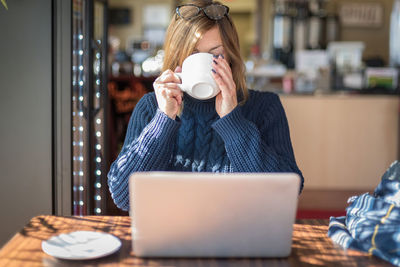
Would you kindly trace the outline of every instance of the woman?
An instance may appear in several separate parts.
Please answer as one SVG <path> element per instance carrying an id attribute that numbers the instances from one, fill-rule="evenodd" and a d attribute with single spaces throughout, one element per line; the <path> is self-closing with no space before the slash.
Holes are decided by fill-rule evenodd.
<path id="1" fill-rule="evenodd" d="M 240 55 L 238 35 L 229 15 L 227 7 L 216 2 L 202 0 L 177 7 L 175 16 L 168 27 L 164 48 L 165 54 L 163 72 L 154 82 L 154 93 L 149 93 L 141 99 L 132 113 L 123 148 L 115 162 L 111 166 L 108 183 L 114 201 L 118 207 L 124 210 L 129 210 L 128 180 L 131 173 L 141 171 L 180 171 L 203 172 L 295 172 L 302 176 L 296 164 L 290 139 L 287 120 L 278 96 L 272 93 L 248 91 L 245 82 L 245 68 Z M 177 84 L 182 83 L 175 72 L 180 72 L 183 60 L 190 55 L 199 52 L 206 52 L 214 55 L 213 76 L 220 89 L 220 94 L 209 100 L 196 100 L 180 90 Z M 304 187 L 302 180 L 300 190 Z"/>

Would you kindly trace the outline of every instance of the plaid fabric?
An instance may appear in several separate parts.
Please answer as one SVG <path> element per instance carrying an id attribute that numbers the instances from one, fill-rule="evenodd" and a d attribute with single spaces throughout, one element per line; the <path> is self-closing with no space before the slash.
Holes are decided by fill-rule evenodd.
<path id="1" fill-rule="evenodd" d="M 329 226 L 328 235 L 333 241 L 346 249 L 355 249 L 367 252 L 371 255 L 374 255 L 392 263 L 397 266 L 400 266 L 400 164 L 397 160 L 389 168 L 382 177 L 382 180 L 375 190 L 373 195 L 366 193 L 349 199 L 350 205 L 346 208 L 347 213 L 346 216 L 338 217 L 331 217 Z"/>

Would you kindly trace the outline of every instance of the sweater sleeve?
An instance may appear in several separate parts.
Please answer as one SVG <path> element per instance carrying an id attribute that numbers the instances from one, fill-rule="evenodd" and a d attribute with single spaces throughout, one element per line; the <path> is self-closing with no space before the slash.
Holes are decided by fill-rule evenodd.
<path id="1" fill-rule="evenodd" d="M 257 113 L 254 120 L 258 122 L 256 123 L 248 119 L 243 115 L 242 108 L 238 106 L 230 113 L 214 123 L 213 127 L 224 141 L 226 150 L 234 172 L 296 172 L 301 178 L 300 193 L 303 187 L 304 179 L 301 172 L 297 166 L 292 147 L 287 119 L 282 105 L 278 96 L 273 93 L 267 96 L 261 96 L 258 100 L 260 104 L 254 104 L 250 112 Z"/>
<path id="2" fill-rule="evenodd" d="M 151 94 L 147 94 L 137 104 L 131 116 L 122 150 L 117 158 L 111 165 L 108 175 L 108 183 L 111 195 L 117 207 L 125 210 L 129 210 L 129 178 L 131 173 L 142 171 L 160 171 L 166 169 L 173 152 L 173 146 L 180 123 L 180 122 L 171 119 L 157 108 L 157 104 L 155 99 Z"/>

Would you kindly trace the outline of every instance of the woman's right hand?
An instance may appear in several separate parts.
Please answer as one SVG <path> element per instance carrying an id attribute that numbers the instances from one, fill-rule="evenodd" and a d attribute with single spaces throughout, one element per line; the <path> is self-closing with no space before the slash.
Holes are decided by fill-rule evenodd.
<path id="1" fill-rule="evenodd" d="M 172 119 L 175 119 L 179 111 L 182 104 L 183 94 L 177 84 L 182 82 L 176 74 L 175 76 L 175 72 L 180 72 L 182 68 L 177 67 L 174 72 L 169 69 L 165 71 L 157 78 L 153 84 L 154 89 L 159 109 Z"/>

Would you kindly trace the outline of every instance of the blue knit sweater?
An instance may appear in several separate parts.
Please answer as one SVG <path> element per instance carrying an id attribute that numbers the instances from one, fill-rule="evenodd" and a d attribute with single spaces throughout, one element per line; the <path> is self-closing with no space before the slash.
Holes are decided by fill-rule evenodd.
<path id="1" fill-rule="evenodd" d="M 137 104 L 132 114 L 128 127 L 123 147 L 117 159 L 112 163 L 108 176 L 108 184 L 113 199 L 117 206 L 124 210 L 129 210 L 129 202 L 128 181 L 131 173 L 141 171 L 178 171 L 201 172 L 296 172 L 302 177 L 301 191 L 304 179 L 296 163 L 291 143 L 288 125 L 285 113 L 278 96 L 268 92 L 258 92 L 250 90 L 248 99 L 243 106 L 238 106 L 230 113 L 221 119 L 215 111 L 215 98 L 203 101 L 197 100 L 185 94 L 184 99 L 184 107 L 180 116 L 173 120 L 158 109 L 155 93 L 146 94 Z"/>

